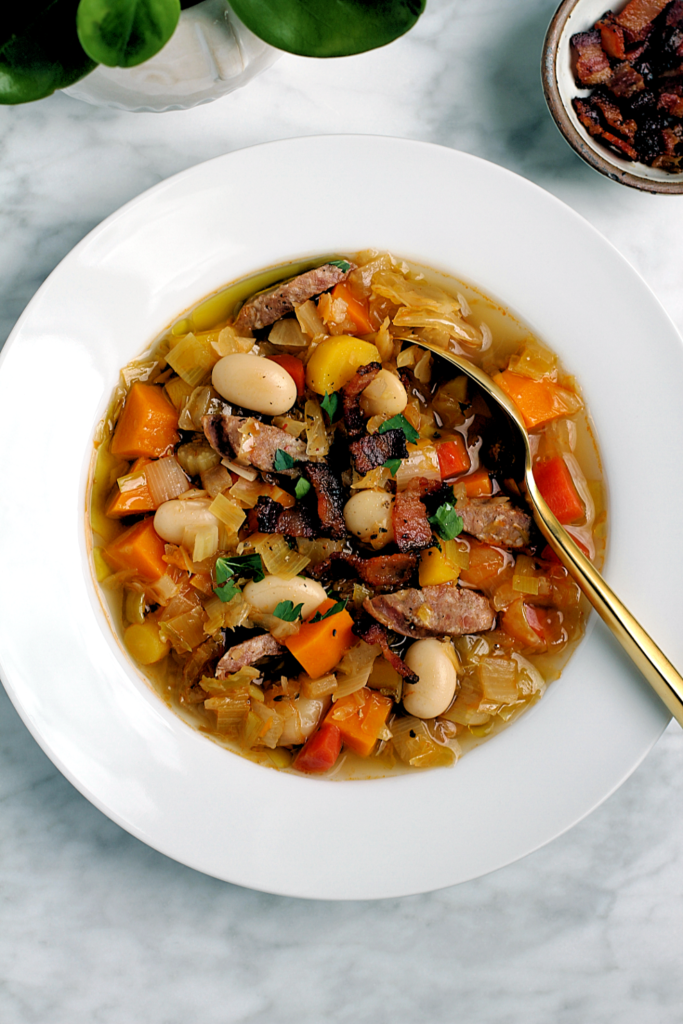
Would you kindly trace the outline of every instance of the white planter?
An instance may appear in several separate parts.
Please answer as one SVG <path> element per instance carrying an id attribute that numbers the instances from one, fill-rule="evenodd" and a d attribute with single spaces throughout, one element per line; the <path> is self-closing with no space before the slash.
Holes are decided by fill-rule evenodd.
<path id="1" fill-rule="evenodd" d="M 277 59 L 279 52 L 258 38 L 241 23 L 226 0 L 205 0 L 201 4 L 183 11 L 175 33 L 165 47 L 151 59 L 133 68 L 111 68 L 101 65 L 84 78 L 63 91 L 68 95 L 92 104 L 109 106 L 130 111 L 146 111 L 157 112 L 182 109 L 209 102 L 243 86 Z"/>

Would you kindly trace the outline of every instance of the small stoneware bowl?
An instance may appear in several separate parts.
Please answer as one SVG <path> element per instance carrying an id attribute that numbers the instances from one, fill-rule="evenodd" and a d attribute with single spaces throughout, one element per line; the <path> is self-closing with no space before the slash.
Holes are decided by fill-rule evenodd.
<path id="1" fill-rule="evenodd" d="M 572 98 L 589 95 L 590 91 L 577 86 L 572 69 L 570 40 L 574 34 L 589 30 L 610 6 L 609 0 L 563 0 L 552 19 L 544 42 L 542 64 L 542 79 L 546 102 L 558 127 L 571 147 L 593 168 L 614 181 L 647 192 L 666 194 L 683 194 L 683 173 L 674 174 L 620 157 L 597 142 L 580 123 L 572 105 Z"/>

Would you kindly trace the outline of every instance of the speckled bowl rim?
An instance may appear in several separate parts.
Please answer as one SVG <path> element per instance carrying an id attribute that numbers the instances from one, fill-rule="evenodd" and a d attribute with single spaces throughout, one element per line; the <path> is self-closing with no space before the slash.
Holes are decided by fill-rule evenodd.
<path id="1" fill-rule="evenodd" d="M 570 117 L 562 97 L 558 79 L 557 66 L 562 36 L 569 17 L 586 0 L 563 0 L 552 19 L 544 41 L 541 71 L 544 95 L 550 112 L 562 135 L 578 155 L 597 171 L 614 181 L 639 190 L 656 194 L 683 194 L 683 172 L 669 180 L 653 179 L 626 169 L 604 155 L 602 148 L 592 141 L 587 132 L 580 132 Z M 609 0 L 605 0 L 605 10 L 609 9 Z"/>

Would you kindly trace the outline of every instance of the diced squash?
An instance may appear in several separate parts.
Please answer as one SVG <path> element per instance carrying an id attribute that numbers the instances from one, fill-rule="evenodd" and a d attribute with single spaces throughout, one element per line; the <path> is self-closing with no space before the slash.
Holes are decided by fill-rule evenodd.
<path id="1" fill-rule="evenodd" d="M 169 401 L 161 387 L 138 382 L 131 387 L 114 433 L 111 445 L 111 453 L 122 458 L 133 459 L 143 456 L 158 458 L 165 454 L 179 441 L 178 426 L 178 414 Z"/>
<path id="2" fill-rule="evenodd" d="M 466 496 L 470 498 L 490 496 L 493 492 L 493 486 L 489 472 L 485 468 L 480 468 L 462 479 L 459 483 L 464 485 Z"/>
<path id="3" fill-rule="evenodd" d="M 540 380 L 514 373 L 508 369 L 493 376 L 494 381 L 508 394 L 520 411 L 528 429 L 534 429 L 562 416 L 571 416 L 581 409 L 583 403 L 577 394 L 546 378 Z"/>
<path id="4" fill-rule="evenodd" d="M 337 391 L 351 380 L 360 366 L 373 362 L 381 362 L 379 353 L 375 345 L 348 335 L 339 335 L 324 339 L 314 350 L 306 367 L 306 383 L 311 390 L 320 395 L 330 394 Z"/>
<path id="5" fill-rule="evenodd" d="M 452 582 L 458 579 L 460 568 L 452 563 L 443 549 L 434 547 L 423 551 L 420 556 L 419 573 L 419 581 L 420 587 L 433 586 Z"/>
<path id="6" fill-rule="evenodd" d="M 460 581 L 470 586 L 479 589 L 492 586 L 498 579 L 505 568 L 512 565 L 512 558 L 500 549 L 473 539 L 469 539 L 470 551 L 469 567 L 461 571 Z"/>
<path id="7" fill-rule="evenodd" d="M 137 473 L 141 473 L 139 479 L 130 483 L 135 485 L 122 490 L 118 486 L 114 489 L 106 509 L 106 515 L 115 518 L 152 511 L 157 507 L 150 492 L 145 475 L 141 471 L 152 461 L 142 456 L 134 462 L 126 476 L 132 476 Z"/>
<path id="8" fill-rule="evenodd" d="M 347 611 L 343 610 L 332 616 L 313 623 L 306 619 L 298 633 L 286 638 L 282 641 L 311 678 L 318 678 L 326 674 L 337 665 L 343 655 L 357 640 L 353 633 L 353 620 Z M 336 603 L 331 599 L 326 599 L 319 607 L 312 617 L 319 612 L 322 616 Z"/>
<path id="9" fill-rule="evenodd" d="M 332 289 L 331 296 L 333 301 L 339 299 L 343 300 L 346 304 L 346 316 L 355 326 L 358 334 L 369 334 L 375 330 L 369 316 L 368 302 L 363 302 L 354 296 L 348 284 L 341 282 Z"/>
<path id="10" fill-rule="evenodd" d="M 325 724 L 334 724 L 340 729 L 343 745 L 365 758 L 371 754 L 384 728 L 393 705 L 393 700 L 365 687 L 350 695 L 339 699 L 325 717 Z"/>
<path id="11" fill-rule="evenodd" d="M 103 554 L 108 563 L 116 570 L 131 570 L 147 580 L 156 581 L 166 573 L 167 565 L 164 559 L 165 543 L 154 530 L 153 517 L 147 517 L 126 530 L 103 548 Z"/>

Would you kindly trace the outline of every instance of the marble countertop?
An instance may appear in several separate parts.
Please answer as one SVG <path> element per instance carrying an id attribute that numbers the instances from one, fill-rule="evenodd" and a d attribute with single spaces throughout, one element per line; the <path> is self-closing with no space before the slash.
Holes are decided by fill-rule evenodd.
<path id="1" fill-rule="evenodd" d="M 679 1024 L 683 1000 L 683 745 L 679 726 L 671 725 L 635 774 L 590 817 L 543 849 L 487 877 L 428 895 L 376 902 L 326 903 L 275 897 L 225 884 L 166 859 L 113 824 L 71 787 L 37 746 L 0 689 L 0 1019 L 7 1024 L 187 1024 L 308 1024 L 374 1021 L 489 1024 Z M 156 182 L 207 158 L 266 140 L 329 132 L 394 135 L 444 144 L 491 160 L 527 177 L 568 203 L 605 235 L 638 270 L 682 331 L 683 198 L 645 195 L 612 183 L 586 167 L 561 139 L 545 107 L 539 76 L 541 44 L 557 0 L 429 0 L 427 12 L 410 35 L 375 53 L 326 62 L 285 56 L 243 90 L 191 111 L 139 115 L 86 105 L 61 94 L 25 107 L 0 109 L 0 342 L 5 339 L 28 300 L 62 257 L 105 216 Z"/>

